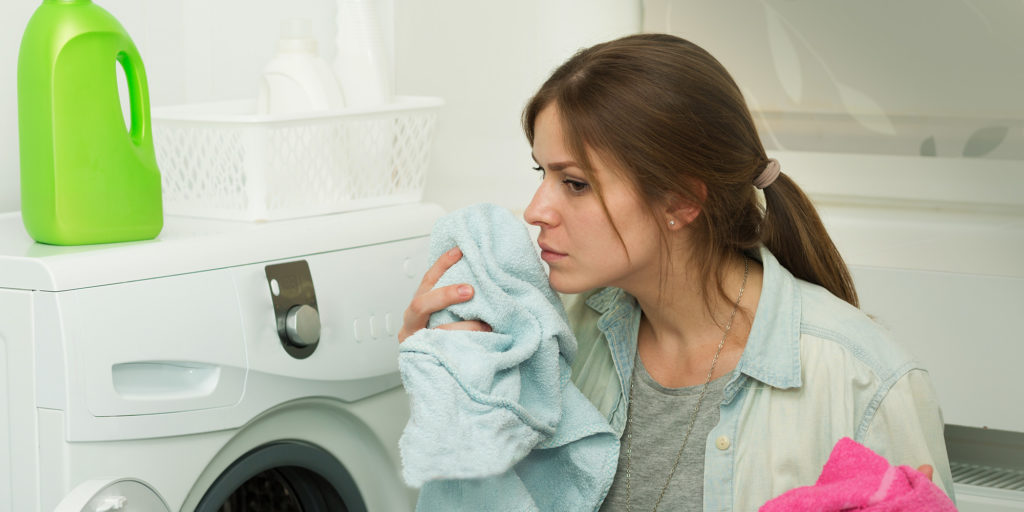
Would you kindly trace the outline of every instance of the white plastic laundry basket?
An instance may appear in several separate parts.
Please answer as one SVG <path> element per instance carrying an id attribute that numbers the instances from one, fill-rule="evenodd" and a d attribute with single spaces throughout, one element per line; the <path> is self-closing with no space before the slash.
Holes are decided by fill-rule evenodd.
<path id="1" fill-rule="evenodd" d="M 257 115 L 254 100 L 245 100 L 153 108 L 153 130 L 157 159 L 162 175 L 164 210 L 170 214 L 249 221 L 286 219 L 416 201 L 422 198 L 437 112 L 443 102 L 440 98 L 398 97 L 392 104 L 372 109 L 351 109 L 300 115 Z"/>

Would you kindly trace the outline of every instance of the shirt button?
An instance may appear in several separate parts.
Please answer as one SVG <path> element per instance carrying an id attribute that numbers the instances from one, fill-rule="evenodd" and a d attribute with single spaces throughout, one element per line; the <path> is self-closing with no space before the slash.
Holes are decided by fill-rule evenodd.
<path id="1" fill-rule="evenodd" d="M 724 435 L 717 438 L 715 444 L 718 449 L 723 451 L 729 448 L 731 444 L 729 438 Z"/>

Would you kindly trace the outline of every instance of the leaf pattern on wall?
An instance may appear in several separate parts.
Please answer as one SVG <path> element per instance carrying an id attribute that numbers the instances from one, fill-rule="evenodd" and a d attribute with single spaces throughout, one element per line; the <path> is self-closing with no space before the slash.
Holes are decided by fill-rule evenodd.
<path id="1" fill-rule="evenodd" d="M 934 136 L 930 136 L 921 143 L 920 150 L 920 156 L 937 156 L 937 151 L 936 144 Z"/>
<path id="2" fill-rule="evenodd" d="M 998 147 L 1005 139 L 1009 131 L 1009 127 L 996 125 L 979 129 L 972 133 L 966 142 L 962 153 L 964 157 L 981 157 L 986 155 Z"/>
<path id="3" fill-rule="evenodd" d="M 885 111 L 875 101 L 865 94 L 842 83 L 836 82 L 840 97 L 846 112 L 860 124 L 869 130 L 886 135 L 893 135 L 897 132 Z"/>
<path id="4" fill-rule="evenodd" d="M 767 29 L 770 49 L 776 74 L 785 92 L 793 102 L 799 104 L 802 98 L 803 79 L 802 68 L 797 49 L 788 33 L 788 29 L 784 26 L 783 21 L 776 11 L 765 5 Z"/>
<path id="5" fill-rule="evenodd" d="M 753 117 L 761 120 L 763 129 L 759 130 L 763 142 L 766 142 L 777 150 L 786 150 L 785 146 L 782 144 L 776 135 L 770 122 L 765 117 L 765 115 L 756 97 L 750 89 L 741 87 L 741 92 L 745 99 Z M 766 135 L 770 139 L 767 141 L 763 140 Z"/>

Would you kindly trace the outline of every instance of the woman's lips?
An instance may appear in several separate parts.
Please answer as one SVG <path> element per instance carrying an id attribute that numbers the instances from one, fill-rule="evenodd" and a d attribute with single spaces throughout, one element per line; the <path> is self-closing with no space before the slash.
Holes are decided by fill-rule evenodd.
<path id="1" fill-rule="evenodd" d="M 567 255 L 559 253 L 551 252 L 553 251 L 541 250 L 541 259 L 549 263 L 551 263 L 562 259 L 566 257 Z"/>
<path id="2" fill-rule="evenodd" d="M 567 254 L 558 252 L 553 250 L 549 247 L 544 244 L 538 244 L 541 249 L 541 259 L 549 263 L 560 260 L 566 257 Z"/>

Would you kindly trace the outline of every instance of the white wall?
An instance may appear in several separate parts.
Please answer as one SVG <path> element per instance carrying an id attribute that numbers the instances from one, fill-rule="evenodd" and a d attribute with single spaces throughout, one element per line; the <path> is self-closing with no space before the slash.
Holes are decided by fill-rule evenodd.
<path id="1" fill-rule="evenodd" d="M 406 93 L 442 96 L 448 102 L 442 113 L 426 197 L 450 209 L 481 201 L 493 202 L 515 211 L 524 209 L 539 182 L 519 120 L 525 103 L 555 67 L 579 49 L 601 41 L 640 31 L 641 2 L 632 0 L 520 0 L 500 3 L 471 0 L 395 0 L 397 82 Z"/>
<path id="2" fill-rule="evenodd" d="M 35 2 L 22 1 L 10 1 L 0 4 L 0 69 L 6 70 L 0 76 L 0 212 L 19 208 L 18 155 L 17 108 L 16 83 L 17 55 L 23 29 L 35 8 Z"/>
<path id="3" fill-rule="evenodd" d="M 393 31 L 397 91 L 402 94 L 442 96 L 447 102 L 441 114 L 426 197 L 450 209 L 478 201 L 495 202 L 516 210 L 525 206 L 536 183 L 527 146 L 517 122 L 522 105 L 555 65 L 581 46 L 640 30 L 640 0 L 519 0 L 503 2 L 464 0 L 379 0 L 386 33 Z M 272 54 L 281 18 L 298 16 L 312 18 L 323 56 L 333 58 L 335 6 L 333 0 L 101 0 L 96 2 L 117 17 L 132 36 L 144 59 L 153 106 L 255 96 L 258 74 Z M 18 46 L 26 23 L 41 0 L 7 0 L 0 5 L 0 68 L 9 71 L 0 75 L 0 212 L 19 209 L 16 76 Z"/>

